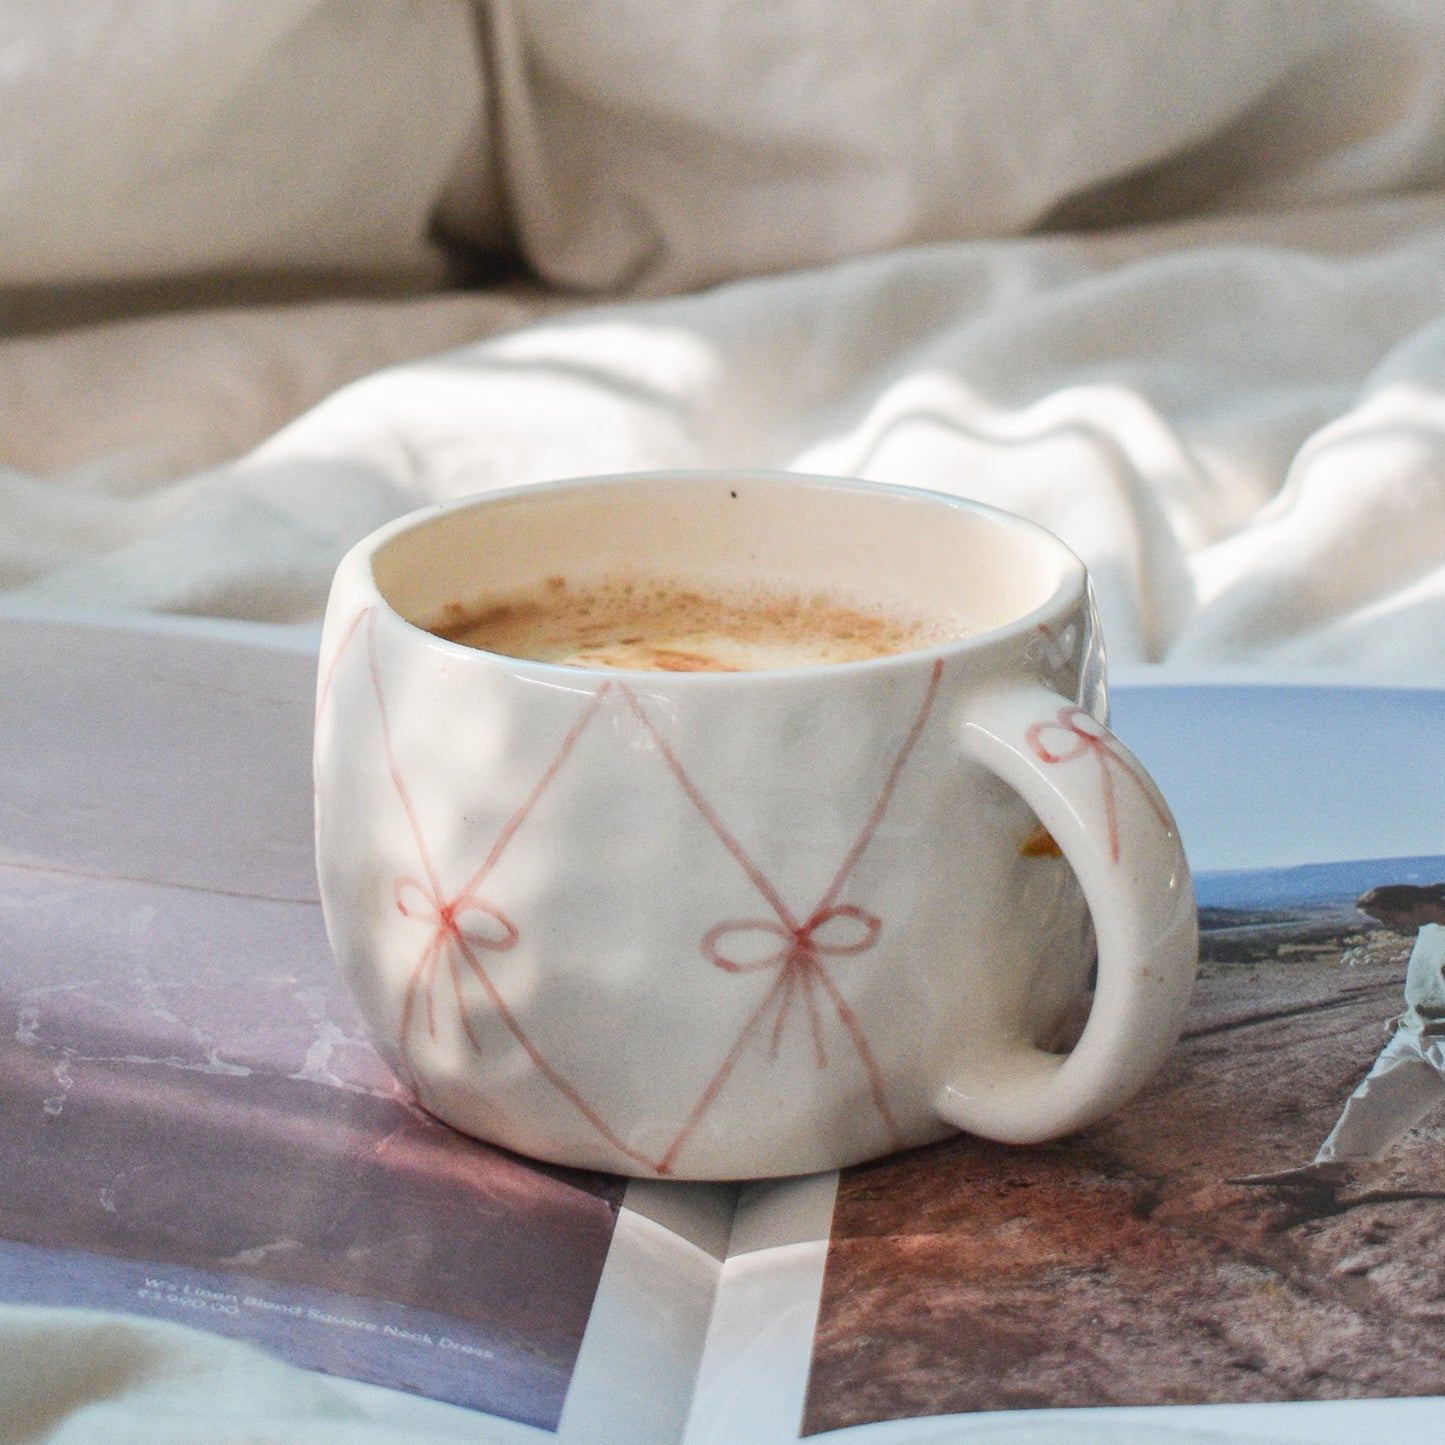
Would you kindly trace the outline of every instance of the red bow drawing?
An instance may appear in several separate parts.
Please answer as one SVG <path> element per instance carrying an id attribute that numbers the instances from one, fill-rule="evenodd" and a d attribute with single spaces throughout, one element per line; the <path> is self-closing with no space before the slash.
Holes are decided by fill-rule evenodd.
<path id="1" fill-rule="evenodd" d="M 425 998 L 429 1033 L 437 1037 L 433 997 L 436 973 L 445 954 L 461 1024 L 474 1048 L 481 1048 L 470 1026 L 462 994 L 458 958 L 483 981 L 486 975 L 476 950 L 506 952 L 518 942 L 518 929 L 499 909 L 477 896 L 471 884 L 453 899 L 444 901 L 437 879 L 431 874 L 426 883 L 410 876 L 397 878 L 394 889 L 397 908 L 405 917 L 417 919 L 432 928 L 432 936 L 414 968 L 407 987 L 400 1030 L 403 1041 L 408 1037 L 417 997 Z M 469 913 L 491 921 L 499 927 L 486 933 L 464 925 L 461 919 Z"/>
<path id="2" fill-rule="evenodd" d="M 373 614 L 367 609 L 351 622 L 327 669 L 317 712 L 324 707 L 340 657 L 364 623 L 371 677 L 378 710 L 386 764 L 421 865 L 420 875 L 399 875 L 392 885 L 397 909 L 430 931 L 409 977 L 400 1028 L 400 1046 L 405 1057 L 419 1005 L 424 1003 L 429 1033 L 436 1035 L 435 992 L 444 961 L 461 1026 L 474 1049 L 482 1053 L 462 993 L 467 976 L 482 988 L 496 1014 L 542 1074 L 611 1147 L 659 1175 L 665 1175 L 734 1070 L 747 1045 L 772 1013 L 770 1056 L 775 1056 L 798 1001 L 806 1013 L 817 1067 L 828 1067 L 823 1035 L 825 1002 L 842 1024 L 866 1073 L 871 1096 L 896 1148 L 905 1142 L 889 1107 L 880 1070 L 858 1018 L 830 974 L 828 961 L 862 954 L 874 947 L 883 925 L 875 913 L 836 900 L 881 823 L 901 773 L 931 711 L 943 668 L 936 662 L 920 709 L 893 763 L 874 808 L 840 866 L 824 896 L 807 918 L 799 921 L 698 789 L 629 686 L 616 684 L 634 715 L 651 737 L 687 797 L 776 914 L 717 923 L 704 934 L 700 947 L 708 962 L 730 974 L 776 971 L 777 977 L 740 1030 L 723 1061 L 664 1153 L 655 1159 L 628 1145 L 542 1053 L 505 1001 L 487 967 L 484 954 L 505 954 L 519 942 L 520 931 L 503 910 L 482 896 L 481 888 L 510 842 L 553 781 L 615 684 L 605 681 L 582 712 L 533 789 L 503 827 L 485 859 L 460 889 L 449 895 L 443 887 L 394 748 L 376 649 Z M 749 934 L 762 935 L 769 950 L 756 957 L 737 956 L 738 944 Z"/>
<path id="3" fill-rule="evenodd" d="M 702 939 L 702 952 L 709 962 L 728 972 L 739 973 L 776 969 L 779 975 L 756 1017 L 757 1021 L 776 1000 L 777 1008 L 769 1053 L 774 1058 L 795 997 L 801 995 L 809 1018 L 818 1068 L 827 1066 L 817 994 L 825 993 L 841 1016 L 849 1010 L 824 966 L 824 957 L 845 957 L 865 952 L 875 944 L 882 922 L 874 915 L 852 905 L 823 907 L 801 925 L 761 918 L 716 924 Z M 778 940 L 778 946 L 764 957 L 746 962 L 731 958 L 718 947 L 724 937 L 749 934 L 770 934 Z M 843 918 L 861 924 L 862 932 L 846 942 L 819 939 L 818 931 Z"/>
<path id="4" fill-rule="evenodd" d="M 776 919 L 741 919 L 716 924 L 705 933 L 700 946 L 706 960 L 730 973 L 752 973 L 774 968 L 778 975 L 746 1022 L 688 1118 L 664 1154 L 658 1172 L 667 1172 L 735 1069 L 744 1050 L 770 1012 L 775 1010 L 769 1054 L 775 1056 L 796 999 L 801 997 L 806 1010 L 818 1068 L 827 1068 L 820 995 L 826 999 L 847 1033 L 868 1080 L 870 1094 L 895 1148 L 905 1143 L 888 1102 L 881 1071 L 858 1018 L 830 974 L 824 958 L 858 955 L 873 947 L 882 928 L 881 919 L 859 907 L 836 901 L 880 825 L 900 776 L 931 711 L 942 675 L 942 661 L 935 662 L 921 707 L 893 763 L 876 804 L 815 909 L 801 922 L 698 788 L 667 741 L 656 728 L 633 691 L 624 685 L 621 689 L 636 717 L 652 738 L 686 795 L 774 912 Z M 778 946 L 760 958 L 739 961 L 718 947 L 722 940 L 760 931 L 778 939 Z M 861 925 L 862 932 L 843 939 L 819 937 L 819 931 L 841 919 Z"/>
<path id="5" fill-rule="evenodd" d="M 1120 842 L 1114 774 L 1115 769 L 1130 778 L 1139 788 L 1166 830 L 1172 826 L 1168 815 L 1146 778 L 1112 743 L 1111 734 L 1084 708 L 1070 705 L 1060 709 L 1055 719 L 1036 723 L 1027 728 L 1026 739 L 1034 752 L 1045 764 L 1062 764 L 1091 754 L 1098 762 L 1112 862 L 1120 860 Z M 1050 747 L 1045 737 L 1063 734 L 1062 742 Z"/>
<path id="6" fill-rule="evenodd" d="M 426 837 L 395 753 L 375 643 L 374 622 L 368 609 L 347 631 L 328 670 L 328 683 L 342 652 L 365 618 L 371 679 L 379 716 L 384 752 L 393 786 L 404 813 L 426 881 L 409 874 L 397 877 L 392 888 L 399 912 L 428 926 L 432 931 L 412 970 L 405 995 L 399 1037 L 401 1052 L 412 1074 L 412 1087 L 420 1095 L 423 1091 L 407 1050 L 418 1002 L 424 999 L 429 1030 L 435 1038 L 436 1020 L 434 999 L 437 975 L 444 957 L 460 1023 L 473 1048 L 482 1053 L 462 992 L 463 968 L 482 987 L 496 1014 L 539 1071 L 608 1144 L 638 1164 L 657 1171 L 656 1161 L 627 1144 L 541 1051 L 502 996 L 481 955 L 485 952 L 506 953 L 520 940 L 519 930 L 501 909 L 486 901 L 479 891 L 512 840 L 558 774 L 611 689 L 611 683 L 603 683 L 579 717 L 536 784 L 503 827 L 484 860 L 457 892 L 448 898 L 432 860 Z M 482 931 L 463 920 L 469 914 L 497 925 Z"/>

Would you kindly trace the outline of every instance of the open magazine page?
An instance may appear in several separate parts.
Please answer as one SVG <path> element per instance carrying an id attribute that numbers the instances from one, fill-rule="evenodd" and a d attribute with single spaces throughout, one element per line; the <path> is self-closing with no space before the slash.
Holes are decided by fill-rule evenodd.
<path id="1" fill-rule="evenodd" d="M 1435 1439 L 1445 1426 L 1444 1365 L 1439 1345 L 1445 1290 L 1438 1240 L 1445 1223 L 1445 1066 L 1436 1032 L 1444 1012 L 1445 850 L 1445 696 L 1431 691 L 1257 687 L 1118 689 L 1114 720 L 1172 799 L 1196 870 L 1203 929 L 1201 980 L 1180 1048 L 1161 1076 L 1120 1114 L 1066 1141 L 1021 1150 L 964 1138 L 841 1172 L 829 1229 L 807 1240 L 800 1209 L 791 1254 L 812 1260 L 785 1305 L 756 1269 L 726 1267 L 689 1440 L 784 1440 L 842 1430 L 880 1441 L 1199 1438 L 1375 1442 L 1389 1429 Z M 721 1325 L 765 1308 L 794 1324 L 770 1345 L 775 1357 L 807 1361 L 760 1414 L 747 1331 Z M 1372 889 L 1373 919 L 1355 906 Z"/>
<path id="2" fill-rule="evenodd" d="M 123 629 L 16 622 L 0 625 L 0 734 L 9 773 L 0 800 L 0 1306 L 69 1303 L 203 1326 L 330 1375 L 465 1407 L 481 1439 L 622 1442 L 784 1441 L 836 1432 L 882 1440 L 1163 1437 L 1375 1442 L 1386 1429 L 1432 1439 L 1445 1424 L 1445 1374 L 1437 1344 L 1445 1287 L 1435 1242 L 1445 1222 L 1445 887 L 1445 697 L 1436 692 L 1293 687 L 1117 689 L 1115 720 L 1173 801 L 1195 869 L 1205 925 L 1201 982 L 1180 1050 L 1140 1100 L 1078 1137 L 1030 1150 L 960 1139 L 836 1174 L 734 1188 L 636 1181 L 540 1166 L 460 1136 L 414 1109 L 372 1052 L 325 942 L 312 873 L 309 756 L 313 662 L 309 654 Z"/>
<path id="3" fill-rule="evenodd" d="M 459 1135 L 414 1107 L 373 1052 L 327 947 L 313 880 L 309 753 L 315 660 L 305 654 L 134 631 L 14 621 L 0 626 L 0 733 L 10 781 L 0 795 L 0 1114 L 0 1303 L 96 1307 L 185 1323 L 257 1343 L 302 1366 L 487 1412 L 489 1437 L 677 1440 L 687 1408 L 733 1205 L 730 1190 L 634 1186 L 610 1176 L 540 1166 Z M 628 1426 L 613 1437 L 599 1432 L 602 1417 Z"/>

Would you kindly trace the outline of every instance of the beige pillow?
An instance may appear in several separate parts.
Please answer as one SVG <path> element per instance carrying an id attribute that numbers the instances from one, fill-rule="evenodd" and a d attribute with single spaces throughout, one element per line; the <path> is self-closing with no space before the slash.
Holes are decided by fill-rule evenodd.
<path id="1" fill-rule="evenodd" d="M 489 0 L 486 23 L 497 163 L 516 238 L 531 263 L 552 282 L 588 290 L 666 293 L 744 275 L 783 271 L 909 243 L 1017 234 L 1072 195 L 1194 147 L 1256 106 L 1292 70 L 1342 41 L 1358 9 L 1333 0 L 688 0 Z"/>
<path id="2" fill-rule="evenodd" d="M 182 5 L 170 0 L 4 0 L 0 31 L 0 289 L 129 282 L 164 276 L 334 268 L 379 273 L 436 266 L 427 228 L 461 148 L 483 107 L 473 9 L 466 0 L 220 0 Z"/>

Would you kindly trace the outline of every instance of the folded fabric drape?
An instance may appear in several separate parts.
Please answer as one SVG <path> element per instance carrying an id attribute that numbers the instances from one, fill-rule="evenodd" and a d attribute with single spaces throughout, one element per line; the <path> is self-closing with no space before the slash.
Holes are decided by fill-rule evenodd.
<path id="1" fill-rule="evenodd" d="M 671 299 L 557 311 L 483 295 L 230 318 L 204 314 L 0 344 L 0 425 L 29 469 L 0 471 L 0 565 L 7 607 L 189 612 L 275 621 L 315 621 L 340 552 L 375 525 L 424 502 L 555 477 L 634 469 L 744 465 L 860 475 L 969 495 L 1029 516 L 1060 534 L 1091 566 L 1115 663 L 1333 665 L 1435 678 L 1445 675 L 1445 332 L 1445 199 L 1432 197 L 1098 235 L 920 247 Z M 48 381 L 72 398 L 94 393 L 67 435 L 64 408 L 27 403 Z M 164 397 L 164 435 L 142 448 L 135 416 L 147 396 Z M 325 396 L 328 379 L 340 387 L 295 421 L 287 404 Z"/>

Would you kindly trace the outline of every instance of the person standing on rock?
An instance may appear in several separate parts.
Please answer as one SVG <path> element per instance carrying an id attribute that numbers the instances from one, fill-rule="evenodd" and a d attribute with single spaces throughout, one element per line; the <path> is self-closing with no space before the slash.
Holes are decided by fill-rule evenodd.
<path id="1" fill-rule="evenodd" d="M 1356 902 L 1359 910 L 1396 933 L 1416 933 L 1405 980 L 1405 1007 L 1392 1035 L 1363 1081 L 1346 1102 L 1339 1119 L 1317 1152 L 1314 1163 L 1318 1166 L 1374 1159 L 1445 1100 L 1445 883 L 1427 886 L 1388 885 L 1370 890 Z"/>

